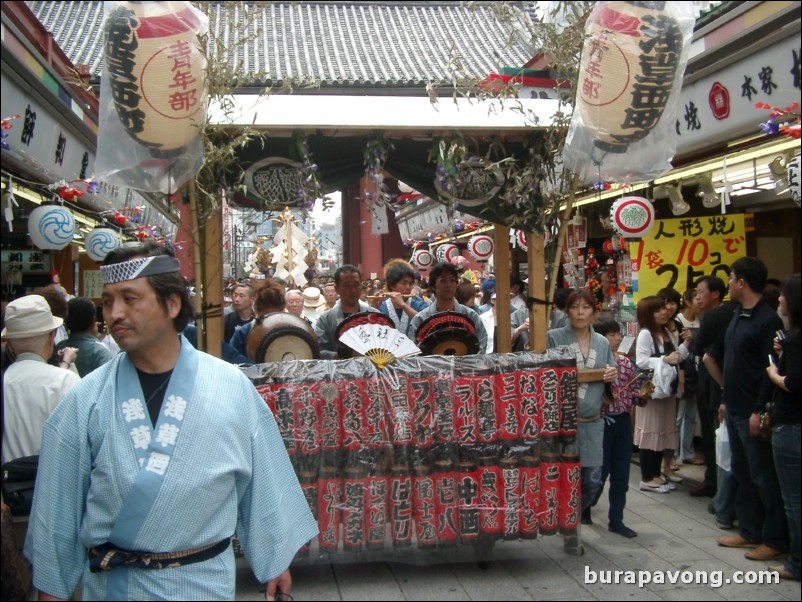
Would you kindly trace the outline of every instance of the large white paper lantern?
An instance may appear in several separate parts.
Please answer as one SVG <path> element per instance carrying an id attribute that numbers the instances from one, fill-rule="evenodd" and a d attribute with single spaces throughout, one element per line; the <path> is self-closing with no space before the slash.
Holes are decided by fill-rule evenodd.
<path id="1" fill-rule="evenodd" d="M 486 262 L 493 256 L 494 250 L 494 239 L 488 235 L 480 234 L 471 237 L 468 242 L 468 251 L 476 261 L 482 262 Z"/>
<path id="2" fill-rule="evenodd" d="M 32 211 L 28 220 L 28 232 L 34 245 L 41 250 L 61 250 L 72 242 L 75 231 L 75 221 L 70 211 L 59 205 L 41 205 Z"/>
<path id="3" fill-rule="evenodd" d="M 585 125 L 595 136 L 594 144 L 605 152 L 624 153 L 630 144 L 643 139 L 656 126 L 663 114 L 676 78 L 683 76 L 678 71 L 684 42 L 683 33 L 666 2 L 607 1 L 598 3 L 591 16 L 591 20 L 581 57 L 576 107 Z"/>
<path id="4" fill-rule="evenodd" d="M 453 259 L 460 255 L 460 252 L 458 246 L 452 243 L 447 243 L 439 245 L 435 253 L 436 257 L 439 262 L 451 263 Z"/>
<path id="5" fill-rule="evenodd" d="M 630 196 L 621 198 L 614 202 L 611 209 L 611 223 L 615 231 L 624 238 L 642 238 L 652 229 L 655 219 L 655 213 L 652 203 L 647 198 Z"/>
<path id="6" fill-rule="evenodd" d="M 206 60 L 197 40 L 197 35 L 206 28 L 206 16 L 188 1 L 168 2 L 119 2 L 116 9 L 108 16 L 105 26 L 105 68 L 109 76 L 111 94 L 117 114 L 126 132 L 144 146 L 168 155 L 178 152 L 198 137 L 205 120 L 208 99 L 205 76 Z"/>
<path id="7" fill-rule="evenodd" d="M 96 228 L 89 233 L 85 239 L 85 246 L 87 254 L 90 258 L 99 263 L 104 260 L 107 254 L 120 246 L 120 238 L 115 230 L 108 228 Z"/>
<path id="8" fill-rule="evenodd" d="M 420 269 L 425 270 L 432 266 L 434 262 L 434 257 L 428 248 L 415 250 L 411 259 L 411 262 Z"/>

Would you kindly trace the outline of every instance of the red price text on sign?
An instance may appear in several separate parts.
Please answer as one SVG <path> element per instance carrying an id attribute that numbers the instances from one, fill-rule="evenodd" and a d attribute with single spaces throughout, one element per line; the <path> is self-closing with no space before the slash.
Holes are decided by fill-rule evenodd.
<path id="1" fill-rule="evenodd" d="M 639 287 L 636 298 L 657 293 L 662 287 L 672 287 L 681 292 L 694 286 L 695 282 L 704 276 L 712 275 L 727 278 L 731 262 L 745 254 L 745 244 L 744 223 L 742 215 L 658 220 L 655 229 L 645 237 L 633 260 L 633 270 L 638 265 Z"/>

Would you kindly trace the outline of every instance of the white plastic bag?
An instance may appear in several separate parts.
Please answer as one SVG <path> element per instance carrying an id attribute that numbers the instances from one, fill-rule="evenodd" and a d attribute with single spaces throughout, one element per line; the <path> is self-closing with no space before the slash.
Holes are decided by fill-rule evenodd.
<path id="1" fill-rule="evenodd" d="M 722 470 L 729 471 L 731 470 L 731 450 L 729 440 L 728 430 L 725 424 L 721 422 L 715 433 L 716 453 L 717 464 Z"/>
<path id="2" fill-rule="evenodd" d="M 676 366 L 660 361 L 654 371 L 652 382 L 654 385 L 654 391 L 652 394 L 652 399 L 664 399 L 673 396 L 675 392 L 673 384 L 677 376 L 677 370 Z"/>

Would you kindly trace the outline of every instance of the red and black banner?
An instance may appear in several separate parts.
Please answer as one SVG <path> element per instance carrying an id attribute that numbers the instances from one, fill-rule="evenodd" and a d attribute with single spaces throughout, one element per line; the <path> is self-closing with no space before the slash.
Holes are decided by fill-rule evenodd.
<path id="1" fill-rule="evenodd" d="M 480 356 L 415 358 L 398 360 L 381 370 L 364 358 L 335 361 L 311 361 L 265 364 L 246 370 L 273 413 L 321 533 L 311 553 L 324 554 L 405 549 L 438 550 L 501 540 L 531 539 L 548 534 L 576 534 L 579 522 L 580 468 L 576 439 L 579 426 L 577 406 L 577 376 L 574 358 L 560 350 L 541 355 L 526 353 Z M 310 554 L 308 545 L 300 553 Z"/>

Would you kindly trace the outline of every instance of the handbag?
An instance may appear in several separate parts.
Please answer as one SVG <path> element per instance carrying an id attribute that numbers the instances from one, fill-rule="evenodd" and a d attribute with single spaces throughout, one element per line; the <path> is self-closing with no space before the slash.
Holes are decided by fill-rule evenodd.
<path id="1" fill-rule="evenodd" d="M 648 370 L 638 369 L 636 381 L 639 391 L 639 396 L 635 403 L 640 407 L 645 407 L 650 399 L 651 399 L 655 389 L 653 381 L 654 371 L 652 370 Z"/>
<path id="2" fill-rule="evenodd" d="M 39 456 L 35 455 L 15 459 L 5 463 L 2 468 L 2 488 L 3 500 L 9 507 L 13 516 L 29 516 L 33 499 L 36 476 L 38 468 Z"/>
<path id="3" fill-rule="evenodd" d="M 649 399 L 661 399 L 677 393 L 679 382 L 679 374 L 677 368 L 672 366 L 674 373 L 668 386 L 666 386 L 668 381 L 659 381 L 661 394 L 657 397 L 653 396 L 657 388 L 654 374 L 657 372 L 653 369 L 638 369 L 638 383 L 640 391 L 640 397 L 645 401 L 640 405 L 645 406 Z M 673 344 L 667 339 L 664 344 L 664 352 L 660 351 L 653 336 L 652 335 L 653 351 L 650 357 L 657 358 L 661 357 L 665 354 L 675 351 Z M 662 370 L 659 375 L 664 376 Z M 661 366 L 660 370 L 666 367 Z"/>

